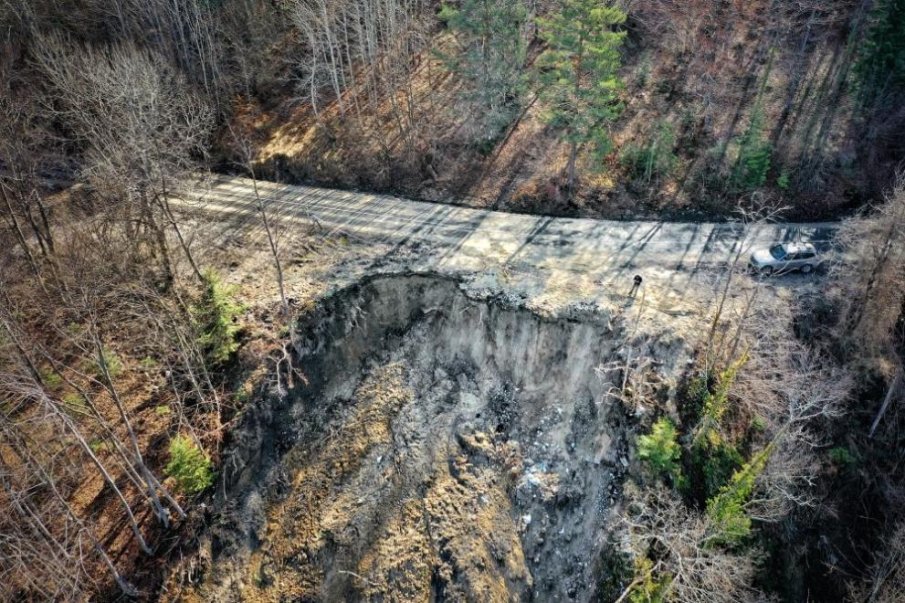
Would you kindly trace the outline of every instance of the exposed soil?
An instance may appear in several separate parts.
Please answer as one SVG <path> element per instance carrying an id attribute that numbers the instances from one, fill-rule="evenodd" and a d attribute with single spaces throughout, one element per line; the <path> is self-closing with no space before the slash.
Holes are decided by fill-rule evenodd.
<path id="1" fill-rule="evenodd" d="M 379 276 L 329 295 L 297 323 L 293 346 L 308 381 L 282 398 L 272 394 L 249 407 L 224 456 L 223 476 L 212 525 L 192 566 L 202 560 L 203 571 L 176 570 L 170 587 L 189 574 L 198 577 L 188 591 L 170 588 L 185 600 L 317 601 L 330 600 L 425 601 L 593 600 L 595 587 L 594 564 L 606 540 L 609 516 L 619 504 L 633 422 L 631 414 L 610 392 L 612 371 L 594 370 L 624 361 L 627 325 L 589 316 L 584 320 L 541 317 L 509 300 L 476 298 L 464 292 L 454 280 L 432 276 Z M 660 383 L 664 399 L 671 390 L 668 377 L 687 359 L 688 347 L 676 341 L 657 355 L 670 360 L 649 377 Z"/>

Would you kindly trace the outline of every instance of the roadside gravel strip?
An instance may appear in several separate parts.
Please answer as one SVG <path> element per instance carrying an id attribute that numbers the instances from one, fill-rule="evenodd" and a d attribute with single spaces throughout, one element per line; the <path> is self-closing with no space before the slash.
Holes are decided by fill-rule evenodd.
<path id="1" fill-rule="evenodd" d="M 828 247 L 835 228 L 833 223 L 761 224 L 750 229 L 739 223 L 689 223 L 551 218 L 405 200 L 394 197 L 257 181 L 257 189 L 268 211 L 285 221 L 317 222 L 327 230 L 392 244 L 425 243 L 442 256 L 445 262 L 452 262 L 462 269 L 478 269 L 490 259 L 507 264 L 542 267 L 554 264 L 556 269 L 570 272 L 643 270 L 649 268 L 688 271 L 724 264 L 741 245 L 745 247 L 799 239 Z M 178 207 L 257 220 L 254 184 L 250 179 L 216 176 L 182 192 L 181 199 L 170 201 Z"/>

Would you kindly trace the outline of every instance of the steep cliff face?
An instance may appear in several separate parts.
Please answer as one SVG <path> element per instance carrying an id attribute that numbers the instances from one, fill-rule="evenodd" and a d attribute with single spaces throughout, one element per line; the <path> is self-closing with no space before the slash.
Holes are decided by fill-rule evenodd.
<path id="1" fill-rule="evenodd" d="M 626 328 L 589 313 L 586 320 L 543 318 L 504 299 L 472 299 L 452 280 L 428 276 L 391 276 L 373 279 L 331 295 L 298 322 L 294 350 L 307 379 L 282 399 L 272 396 L 249 409 L 224 462 L 226 498 L 211 531 L 210 563 L 197 596 L 222 600 L 562 600 L 592 600 L 594 592 L 593 565 L 606 539 L 609 514 L 619 503 L 633 421 L 620 397 L 612 394 L 626 356 Z M 659 350 L 669 362 L 650 378 L 662 385 L 662 397 L 668 397 L 669 373 L 688 352 L 680 341 Z"/>

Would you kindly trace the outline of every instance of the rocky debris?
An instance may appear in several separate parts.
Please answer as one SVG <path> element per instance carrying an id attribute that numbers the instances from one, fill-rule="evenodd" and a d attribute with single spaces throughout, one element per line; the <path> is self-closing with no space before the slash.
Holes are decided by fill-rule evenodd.
<path id="1" fill-rule="evenodd" d="M 626 340 L 618 322 L 544 318 L 528 310 L 466 295 L 454 280 L 424 276 L 375 278 L 333 294 L 308 313 L 298 328 L 296 352 L 310 382 L 287 398 L 262 400 L 248 411 L 230 454 L 245 460 L 244 469 L 229 480 L 228 500 L 211 528 L 219 545 L 210 548 L 210 570 L 190 593 L 204 600 L 301 601 L 365 600 L 382 601 L 588 601 L 594 599 L 594 568 L 626 468 L 632 418 L 622 403 L 610 398 L 594 368 L 614 359 Z"/>

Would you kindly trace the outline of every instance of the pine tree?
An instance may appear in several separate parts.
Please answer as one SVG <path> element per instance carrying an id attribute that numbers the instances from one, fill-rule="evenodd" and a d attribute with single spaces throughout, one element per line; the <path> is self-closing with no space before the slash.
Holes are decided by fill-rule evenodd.
<path id="1" fill-rule="evenodd" d="M 448 64 L 465 82 L 464 93 L 465 99 L 476 107 L 480 129 L 480 139 L 492 140 L 509 124 L 518 109 L 523 83 L 523 69 L 526 53 L 526 47 L 523 31 L 528 13 L 522 0 L 462 0 L 457 8 L 445 3 L 439 15 L 452 32 L 458 45 L 458 52 L 452 56 L 444 56 Z"/>
<path id="2" fill-rule="evenodd" d="M 166 475 L 174 479 L 181 491 L 191 494 L 197 494 L 209 487 L 213 483 L 214 475 L 211 459 L 207 453 L 188 436 L 178 435 L 171 440 L 169 448 L 170 460 L 165 468 Z"/>
<path id="3" fill-rule="evenodd" d="M 541 96 L 549 107 L 548 123 L 563 130 L 570 147 L 567 169 L 569 195 L 573 192 L 575 180 L 575 167 L 578 150 L 581 145 L 590 143 L 599 157 L 609 150 L 608 124 L 617 117 L 621 109 L 618 96 L 623 84 L 616 74 L 621 64 L 620 48 L 625 36 L 625 31 L 615 31 L 614 27 L 625 22 L 627 15 L 616 7 L 601 5 L 600 0 L 562 0 L 560 11 L 549 18 L 539 20 L 541 35 L 550 47 L 538 58 L 539 79 L 542 85 Z"/>
<path id="4" fill-rule="evenodd" d="M 905 88 L 905 0 L 878 0 L 871 13 L 868 32 L 861 48 L 855 70 L 862 102 L 868 104 L 893 92 Z"/>
<path id="5" fill-rule="evenodd" d="M 745 509 L 755 489 L 757 478 L 762 474 L 775 445 L 771 444 L 758 452 L 738 471 L 734 474 L 730 482 L 723 487 L 718 494 L 708 500 L 706 513 L 713 524 L 712 534 L 708 542 L 715 544 L 734 545 L 739 543 L 751 533 L 752 520 Z"/>
<path id="6" fill-rule="evenodd" d="M 240 329 L 237 319 L 243 308 L 235 299 L 236 287 L 223 284 L 216 272 L 209 270 L 203 274 L 204 286 L 200 297 L 194 304 L 192 308 L 194 321 L 198 330 L 198 345 L 204 352 L 207 362 L 212 366 L 221 365 L 229 360 L 239 346 L 238 336 Z"/>
<path id="7" fill-rule="evenodd" d="M 771 165 L 773 148 L 764 132 L 765 128 L 763 111 L 758 102 L 754 109 L 749 126 L 738 141 L 739 147 L 739 153 L 732 174 L 731 184 L 737 191 L 744 192 L 754 190 L 763 186 L 766 182 Z"/>
<path id="8" fill-rule="evenodd" d="M 653 425 L 650 433 L 640 436 L 638 440 L 638 457 L 644 462 L 655 476 L 668 476 L 673 482 L 677 487 L 682 483 L 681 466 L 681 447 L 678 441 L 678 434 L 675 426 L 670 419 L 664 417 L 657 420 Z"/>

